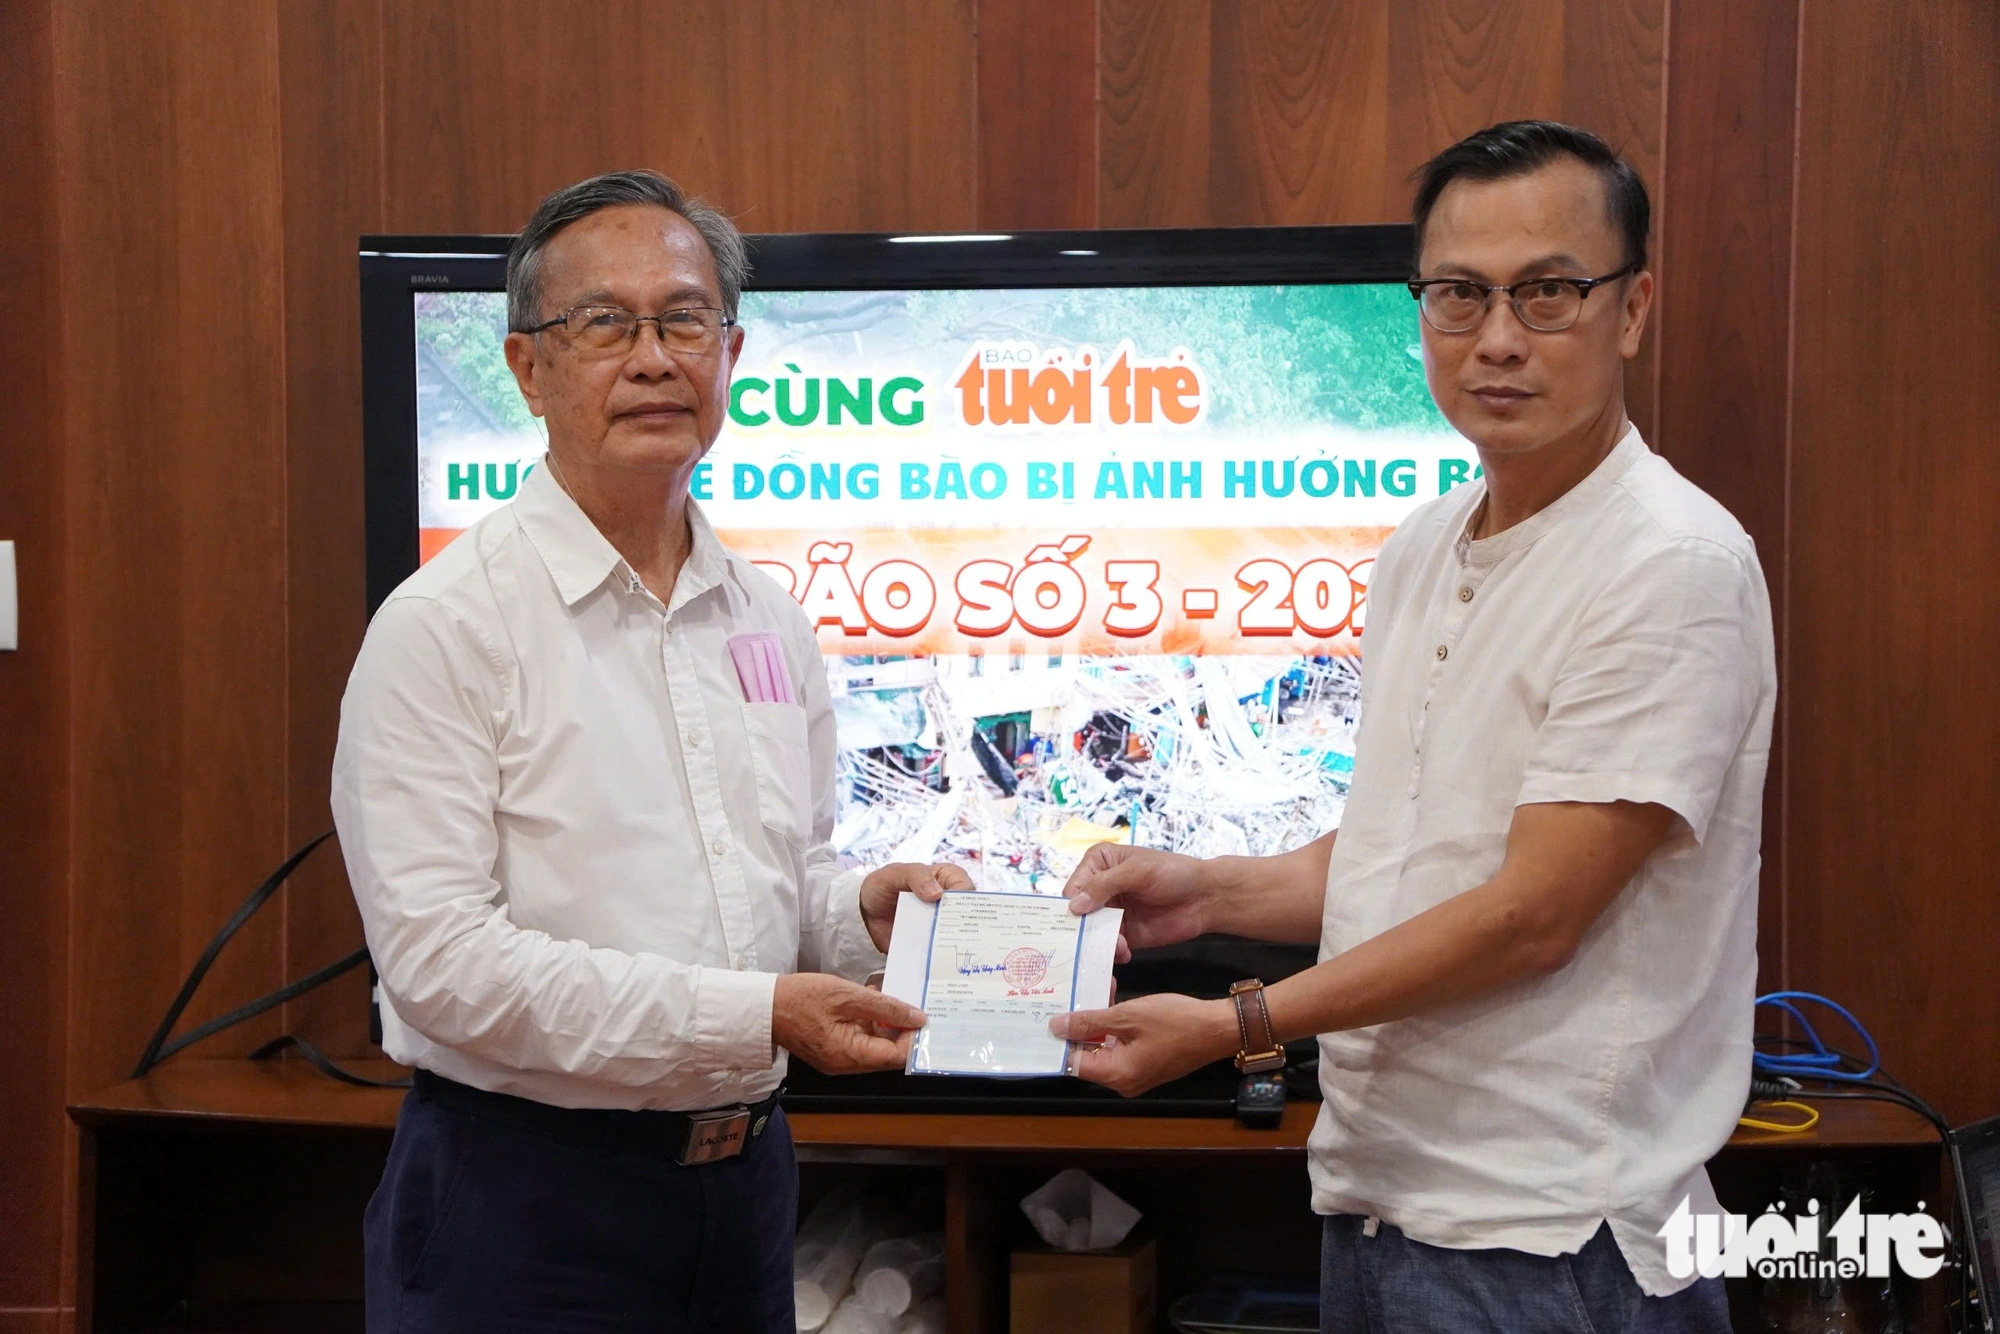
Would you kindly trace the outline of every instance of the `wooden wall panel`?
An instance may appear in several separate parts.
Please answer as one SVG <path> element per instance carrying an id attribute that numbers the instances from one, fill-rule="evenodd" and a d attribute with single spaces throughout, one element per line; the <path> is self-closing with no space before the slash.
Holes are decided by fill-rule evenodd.
<path id="1" fill-rule="evenodd" d="M 1448 145 L 1489 123 L 1518 118 L 1559 118 L 1564 111 L 1564 5 L 1557 0 L 1401 0 L 1391 6 L 1389 63 L 1392 115 L 1391 169 L 1405 174 Z"/>
<path id="2" fill-rule="evenodd" d="M 1666 0 L 1571 0 L 1563 6 L 1563 119 L 1590 129 L 1634 165 L 1647 185 L 1656 211 L 1649 260 L 1656 275 L 1664 275 L 1660 238 L 1666 180 L 1663 172 Z M 1650 442 L 1658 430 L 1660 324 L 1657 305 L 1651 331 L 1626 376 L 1627 412 Z M 1766 5 L 1738 5 L 1739 13 L 1763 13 Z"/>
<path id="3" fill-rule="evenodd" d="M 188 964 L 281 851 L 285 773 L 283 301 L 274 9 L 262 3 L 143 7 L 81 2 L 59 7 L 55 37 L 65 420 L 73 778 L 69 1091 L 91 1091 L 127 1073 Z M 254 923 L 218 965 L 190 1023 L 277 983 L 279 921 Z M 275 1026 L 269 1021 L 217 1041 L 216 1051 L 240 1050 Z"/>
<path id="4" fill-rule="evenodd" d="M 1596 132 L 1615 150 L 1632 162 L 1655 190 L 1660 187 L 1664 127 L 1662 104 L 1666 80 L 1665 45 L 1667 21 L 1667 0 L 1571 0 L 1563 5 L 1563 116 Z M 1700 34 L 1711 32 L 1719 25 L 1706 11 L 1680 7 L 1681 17 Z M 1736 9 L 1749 15 L 1765 7 L 1741 5 Z"/>
<path id="5" fill-rule="evenodd" d="M 1311 0 L 1217 6 L 1212 15 L 1211 221 L 1220 225 L 1282 225 L 1379 221 L 1400 215 L 1407 202 L 1394 187 L 1389 155 L 1388 63 L 1389 4 L 1385 0 L 1332 6 Z"/>
<path id="6" fill-rule="evenodd" d="M 1746 5 L 1730 0 L 1676 0 L 1664 155 L 1672 171 L 1659 225 L 1656 268 L 1662 275 L 1653 340 L 1660 366 L 1656 446 L 1679 470 L 1725 505 L 1753 536 L 1771 593 L 1781 659 L 1785 649 L 1786 511 L 1791 442 L 1787 397 L 1791 339 L 1792 184 L 1798 15 L 1795 0 Z M 1766 791 L 1763 884 L 1759 919 L 1761 992 L 1785 986 L 1785 873 L 1782 796 L 1786 784 L 1785 738 L 1794 692 L 1782 689 Z"/>
<path id="7" fill-rule="evenodd" d="M 1597 133 L 1629 158 L 1648 184 L 1657 205 L 1663 196 L 1659 157 L 1662 129 L 1664 0 L 1413 0 L 1393 6 L 1390 44 L 1391 170 L 1401 182 L 1432 155 L 1483 126 L 1504 120 L 1552 118 L 1571 121 Z M 1627 373 L 1627 410 L 1648 438 L 1654 433 L 1656 329 Z M 1397 216 L 1407 216 L 1407 183 L 1399 191 Z"/>
<path id="8" fill-rule="evenodd" d="M 725 4 L 728 69 L 740 72 L 727 82 L 730 138 L 717 190 L 749 230 L 961 230 L 975 224 L 977 87 L 974 0 L 871 0 L 803 6 Z M 763 72 L 772 68 L 787 71 L 781 79 Z"/>
<path id="9" fill-rule="evenodd" d="M 663 122 L 698 145 L 713 142 L 722 94 L 713 82 L 723 54 L 709 5 L 688 7 L 672 30 L 672 59 L 666 59 L 665 24 L 647 41 L 638 4 L 449 1 L 418 5 L 387 5 L 383 11 L 383 106 L 385 225 L 395 232 L 511 231 L 519 227 L 538 199 L 561 184 L 602 171 L 640 165 L 691 173 L 635 154 L 642 126 Z M 686 87 L 689 75 L 701 80 L 700 89 Z"/>
<path id="10" fill-rule="evenodd" d="M 1099 226 L 1116 227 L 1209 225 L 1212 215 L 1210 201 L 1210 5 L 1208 0 L 1099 0 Z"/>
<path id="11" fill-rule="evenodd" d="M 978 160 L 976 227 L 1018 229 L 1089 228 L 1097 222 L 1096 27 L 1092 10 L 1071 0 L 980 0 L 977 15 L 977 90 L 976 133 Z"/>
<path id="12" fill-rule="evenodd" d="M 356 238 L 382 230 L 381 0 L 341 0 L 337 3 L 288 5 L 278 10 L 284 248 L 285 552 L 287 762 L 285 845 L 294 847 L 330 827 L 329 780 L 340 699 L 366 624 Z M 362 931 L 336 844 L 326 846 L 295 874 L 285 893 L 284 976 L 298 978 L 357 947 Z M 286 1006 L 284 1030 L 307 1038 L 334 1057 L 368 1055 L 365 972 L 355 972 Z"/>
<path id="13" fill-rule="evenodd" d="M 56 377 L 60 338 L 55 213 L 48 183 L 53 174 L 52 9 L 46 2 L 0 6 L 0 122 L 9 129 L 9 152 L 0 155 L 0 195 L 9 201 L 7 226 L 0 228 L 0 362 L 8 367 L 6 478 L 0 489 L 0 539 L 16 543 L 20 647 L 0 659 L 0 901 L 5 903 L 6 926 L 0 937 L 0 1185 L 0 1308 L 20 1308 L 15 1326 L 30 1329 L 28 1307 L 52 1312 L 57 1302 L 65 1155 L 64 1090 L 67 911 L 68 704 L 62 508 L 66 475 Z"/>
<path id="14" fill-rule="evenodd" d="M 1630 158 L 1660 202 L 1666 0 L 1363 0 L 1335 5 L 1303 0 L 1244 0 L 1224 5 L 1198 0 L 1105 0 L 1099 5 L 1100 223 L 1107 226 L 1278 225 L 1399 221 L 1407 218 L 1411 173 L 1436 152 L 1477 129 L 1506 118 L 1565 118 L 1593 129 Z M 1628 409 L 1649 439 L 1656 429 L 1657 364 L 1653 337 L 1627 374 Z"/>
<path id="15" fill-rule="evenodd" d="M 970 0 L 931 0 L 914 6 L 878 0 L 803 6 L 691 4 L 675 8 L 672 26 L 649 4 L 460 3 L 384 9 L 385 225 L 397 231 L 512 231 L 546 192 L 601 170 L 653 166 L 732 211 L 746 230 L 951 229 L 973 223 L 975 70 Z"/>
<path id="16" fill-rule="evenodd" d="M 2000 8 L 1929 0 L 1905 5 L 1803 8 L 1800 55 L 1791 497 L 1787 868 L 1790 886 L 1792 982 L 1838 996 L 1874 1030 L 1892 1070 L 1957 1120 L 2000 1112 L 2000 1067 L 1993 1029 L 2000 984 L 1990 958 L 2000 927 L 1994 868 L 2000 861 L 2000 593 L 1999 452 L 1992 447 L 1992 407 L 2000 387 L 2000 249 L 1994 243 L 1999 206 Z"/>

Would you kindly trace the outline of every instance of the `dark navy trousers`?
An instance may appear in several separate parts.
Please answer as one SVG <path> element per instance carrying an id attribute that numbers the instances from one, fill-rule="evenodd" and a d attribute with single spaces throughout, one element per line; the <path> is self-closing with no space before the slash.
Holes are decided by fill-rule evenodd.
<path id="1" fill-rule="evenodd" d="M 585 1148 L 447 1108 L 412 1091 L 401 1109 L 385 1174 L 365 1213 L 366 1327 L 370 1334 L 638 1334 L 794 1334 L 792 1256 L 798 1197 L 796 1157 L 782 1111 L 775 1111 L 765 1132 L 738 1157 L 686 1168 L 661 1154 Z"/>

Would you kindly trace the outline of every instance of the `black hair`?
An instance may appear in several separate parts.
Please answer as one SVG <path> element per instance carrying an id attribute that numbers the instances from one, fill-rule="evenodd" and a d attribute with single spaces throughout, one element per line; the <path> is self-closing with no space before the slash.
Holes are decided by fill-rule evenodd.
<path id="1" fill-rule="evenodd" d="M 1415 250 L 1420 254 L 1428 218 L 1446 186 L 1456 180 L 1489 181 L 1529 174 L 1561 156 L 1571 157 L 1594 169 L 1604 182 L 1611 219 L 1624 236 L 1627 262 L 1636 269 L 1645 267 L 1651 208 L 1646 187 L 1635 169 L 1591 131 L 1555 121 L 1519 120 L 1494 124 L 1444 149 L 1413 174 L 1418 184 L 1412 207 Z"/>

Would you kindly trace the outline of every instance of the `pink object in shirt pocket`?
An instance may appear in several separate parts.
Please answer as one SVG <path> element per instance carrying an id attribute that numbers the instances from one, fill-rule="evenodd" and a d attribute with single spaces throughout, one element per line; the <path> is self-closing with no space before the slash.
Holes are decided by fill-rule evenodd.
<path id="1" fill-rule="evenodd" d="M 797 703 L 779 635 L 774 631 L 755 631 L 732 636 L 727 643 L 747 703 Z"/>

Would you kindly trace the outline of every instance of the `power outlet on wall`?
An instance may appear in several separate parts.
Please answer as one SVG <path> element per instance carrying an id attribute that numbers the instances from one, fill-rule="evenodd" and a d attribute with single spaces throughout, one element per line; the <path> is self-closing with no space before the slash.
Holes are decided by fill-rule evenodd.
<path id="1" fill-rule="evenodd" d="M 12 540 L 0 541 L 0 650 L 12 651 L 18 649 L 18 607 L 16 573 L 15 544 Z"/>

